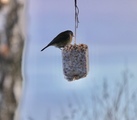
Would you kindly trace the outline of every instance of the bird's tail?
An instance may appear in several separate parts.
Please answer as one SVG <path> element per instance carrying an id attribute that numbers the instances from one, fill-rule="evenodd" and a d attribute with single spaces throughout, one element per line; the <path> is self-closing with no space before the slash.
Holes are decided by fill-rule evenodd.
<path id="1" fill-rule="evenodd" d="M 42 51 L 48 47 L 50 46 L 48 45 L 42 49 L 40 50 Z"/>

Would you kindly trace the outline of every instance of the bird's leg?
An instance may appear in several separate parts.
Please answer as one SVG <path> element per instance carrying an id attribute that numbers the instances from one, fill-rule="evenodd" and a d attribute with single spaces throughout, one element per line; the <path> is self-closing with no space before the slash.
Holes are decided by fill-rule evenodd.
<path id="1" fill-rule="evenodd" d="M 63 50 L 63 48 L 58 48 L 61 50 Z"/>

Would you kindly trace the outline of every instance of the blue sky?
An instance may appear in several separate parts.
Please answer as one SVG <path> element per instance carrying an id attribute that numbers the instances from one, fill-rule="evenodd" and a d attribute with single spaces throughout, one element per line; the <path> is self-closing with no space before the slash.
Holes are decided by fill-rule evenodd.
<path id="1" fill-rule="evenodd" d="M 88 0 L 78 1 L 78 6 L 80 10 L 79 19 L 80 22 L 77 31 L 77 44 L 82 43 L 87 44 L 89 48 L 89 72 L 86 78 L 81 79 L 77 81 L 72 82 L 68 82 L 64 77 L 62 67 L 62 60 L 61 51 L 54 47 L 48 47 L 45 51 L 41 52 L 40 51 L 43 47 L 49 43 L 57 34 L 65 30 L 69 29 L 74 31 L 74 5 L 73 0 L 40 0 L 36 1 L 30 0 L 28 8 L 27 19 L 28 21 L 27 26 L 28 30 L 24 56 L 23 67 L 25 81 L 24 84 L 24 94 L 25 98 L 23 104 L 23 111 L 24 120 L 26 120 L 28 116 L 32 116 L 37 119 L 43 119 L 46 113 L 43 113 L 49 108 L 54 113 L 60 109 L 60 106 L 65 106 L 67 102 L 67 98 L 73 98 L 73 93 L 76 93 L 79 98 L 83 97 L 85 101 L 89 99 L 88 95 L 90 91 L 97 91 L 101 90 L 100 86 L 102 85 L 103 78 L 107 77 L 110 84 L 110 88 L 116 82 L 115 79 L 120 79 L 121 77 L 122 70 L 124 70 L 126 62 L 131 73 L 133 73 L 135 78 L 137 77 L 136 71 L 137 71 L 137 0 L 111 0 L 97 0 L 99 1 L 92 0 Z M 136 87 L 136 80 L 132 80 L 131 83 L 132 86 Z"/>

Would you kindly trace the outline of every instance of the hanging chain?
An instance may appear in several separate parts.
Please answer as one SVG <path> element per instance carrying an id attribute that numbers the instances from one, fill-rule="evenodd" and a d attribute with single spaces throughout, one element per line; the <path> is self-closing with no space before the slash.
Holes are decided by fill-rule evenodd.
<path id="1" fill-rule="evenodd" d="M 74 44 L 76 44 L 76 32 L 78 31 L 76 31 L 78 27 L 79 20 L 78 17 L 79 13 L 79 9 L 77 5 L 77 0 L 74 0 L 75 4 L 75 37 Z"/>

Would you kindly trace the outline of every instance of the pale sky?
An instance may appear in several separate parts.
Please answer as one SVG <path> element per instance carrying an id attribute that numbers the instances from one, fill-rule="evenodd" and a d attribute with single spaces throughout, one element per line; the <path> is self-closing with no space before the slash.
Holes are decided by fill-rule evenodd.
<path id="1" fill-rule="evenodd" d="M 80 10 L 79 19 L 80 22 L 77 31 L 77 44 L 82 43 L 87 44 L 89 48 L 89 72 L 86 78 L 81 79 L 77 81 L 72 82 L 68 82 L 64 77 L 62 67 L 62 60 L 61 51 L 54 47 L 48 47 L 45 51 L 41 52 L 40 51 L 43 47 L 49 43 L 57 34 L 68 29 L 74 31 L 74 4 L 72 0 L 30 0 L 28 12 L 28 39 L 26 42 L 26 50 L 23 64 L 24 66 L 23 70 L 25 77 L 25 88 L 24 95 L 25 97 L 23 111 L 24 120 L 27 120 L 26 116 L 30 115 L 38 120 L 40 118 L 43 120 L 46 113 L 40 111 L 46 111 L 48 107 L 54 114 L 61 106 L 65 106 L 67 98 L 71 98 L 75 92 L 79 98 L 83 97 L 85 101 L 89 99 L 88 95 L 91 90 L 96 92 L 99 91 L 104 77 L 107 77 L 110 84 L 110 88 L 115 82 L 115 78 L 120 80 L 122 71 L 125 67 L 125 61 L 127 62 L 129 70 L 134 74 L 135 78 L 137 78 L 137 73 L 136 75 L 137 67 L 137 4 L 136 0 L 97 0 L 99 1 L 91 0 L 78 0 L 78 6 Z M 132 85 L 136 87 L 136 80 L 132 81 Z M 98 86 L 100 88 L 96 91 L 97 87 Z"/>

